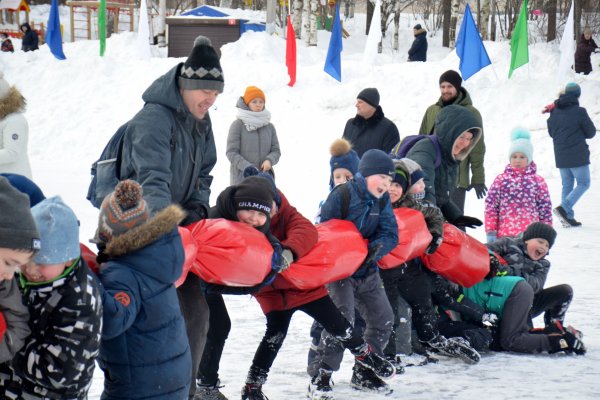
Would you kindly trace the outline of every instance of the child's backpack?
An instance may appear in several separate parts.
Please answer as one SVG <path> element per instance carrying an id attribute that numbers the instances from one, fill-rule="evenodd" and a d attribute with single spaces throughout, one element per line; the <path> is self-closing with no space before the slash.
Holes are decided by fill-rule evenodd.
<path id="1" fill-rule="evenodd" d="M 349 213 L 350 195 L 349 189 L 346 182 L 337 186 L 332 190 L 339 190 L 341 198 L 340 197 L 341 203 L 341 219 L 344 220 L 348 217 Z M 379 208 L 381 212 L 385 206 L 386 202 L 383 197 L 379 199 Z"/>
<path id="2" fill-rule="evenodd" d="M 102 152 L 98 160 L 93 163 L 91 167 L 91 171 L 92 179 L 89 186 L 86 198 L 91 202 L 93 206 L 99 209 L 105 197 L 112 192 L 121 179 L 120 173 L 121 167 L 123 144 L 123 140 L 129 123 L 126 123 L 118 128 L 109 141 Z M 175 147 L 174 128 L 175 122 L 171 112 L 170 114 L 172 121 L 171 138 L 170 145 L 172 154 L 174 153 Z"/>
<path id="3" fill-rule="evenodd" d="M 418 142 L 423 139 L 428 138 L 433 143 L 436 153 L 435 164 L 435 168 L 437 168 L 441 165 L 442 157 L 442 153 L 438 137 L 434 135 L 411 135 L 407 136 L 394 146 L 389 155 L 393 159 L 399 159 L 404 158 L 412 147 Z"/>

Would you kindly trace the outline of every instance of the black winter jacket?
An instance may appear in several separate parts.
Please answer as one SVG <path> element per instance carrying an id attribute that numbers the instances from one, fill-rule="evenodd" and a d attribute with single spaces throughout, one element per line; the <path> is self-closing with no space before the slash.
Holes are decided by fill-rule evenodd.
<path id="1" fill-rule="evenodd" d="M 354 150 L 356 151 L 359 157 L 362 157 L 363 153 L 371 149 L 378 149 L 383 151 L 389 153 L 396 144 L 400 141 L 400 137 L 398 129 L 394 123 L 384 116 L 381 106 L 378 106 L 373 116 L 369 119 L 365 119 L 358 115 L 348 120 L 344 129 L 343 138 L 351 142 Z"/>

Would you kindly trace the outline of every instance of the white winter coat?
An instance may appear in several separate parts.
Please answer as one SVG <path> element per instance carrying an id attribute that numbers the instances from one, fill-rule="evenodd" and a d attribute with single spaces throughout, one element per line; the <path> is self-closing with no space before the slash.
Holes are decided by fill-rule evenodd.
<path id="1" fill-rule="evenodd" d="M 28 124 L 23 114 L 25 106 L 25 100 L 18 90 L 13 86 L 6 97 L 0 100 L 0 173 L 7 173 L 20 174 L 32 180 L 32 173 L 27 153 L 28 141 Z"/>

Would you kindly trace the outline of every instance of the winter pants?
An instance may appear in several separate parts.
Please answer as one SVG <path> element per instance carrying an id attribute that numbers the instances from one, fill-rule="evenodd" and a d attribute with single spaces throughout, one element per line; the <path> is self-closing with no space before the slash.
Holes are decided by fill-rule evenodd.
<path id="1" fill-rule="evenodd" d="M 556 320 L 563 324 L 566 312 L 567 311 L 573 296 L 573 291 L 571 286 L 567 284 L 563 284 L 544 289 L 533 297 L 533 305 L 531 311 L 531 319 L 545 312 L 544 319 L 545 326 L 551 325 L 553 321 Z"/>
<path id="2" fill-rule="evenodd" d="M 208 332 L 206 336 L 206 344 L 201 358 L 197 376 L 203 384 L 212 385 L 217 384 L 219 366 L 226 340 L 231 329 L 231 321 L 222 295 L 210 293 L 206 295 L 206 300 L 210 311 L 209 326 Z"/>
<path id="3" fill-rule="evenodd" d="M 287 334 L 291 319 L 295 311 L 299 310 L 305 312 L 323 326 L 333 340 L 328 345 L 337 346 L 341 344 L 344 348 L 355 349 L 364 343 L 361 337 L 353 332 L 350 323 L 340 312 L 329 296 L 325 296 L 319 299 L 292 309 L 279 311 L 274 311 L 267 314 L 267 327 L 266 332 L 255 354 L 249 376 L 250 383 L 263 384 L 267 374 L 270 369 L 280 349 Z M 265 378 L 259 379 L 253 376 L 253 371 L 257 371 Z"/>
<path id="4" fill-rule="evenodd" d="M 561 205 L 566 212 L 568 218 L 574 219 L 574 212 L 573 208 L 580 198 L 590 187 L 590 172 L 589 165 L 572 168 L 559 168 L 562 182 Z M 576 181 L 577 186 L 574 185 Z"/>
<path id="5" fill-rule="evenodd" d="M 550 344 L 546 335 L 529 333 L 530 326 L 529 325 L 530 312 L 533 302 L 534 296 L 532 287 L 525 281 L 519 281 L 514 287 L 510 295 L 504 305 L 498 332 L 500 345 L 503 350 L 525 353 L 534 353 L 550 350 Z"/>
<path id="6" fill-rule="evenodd" d="M 192 357 L 192 364 L 190 390 L 190 398 L 194 396 L 196 389 L 196 376 L 199 363 L 203 353 L 206 341 L 206 337 L 209 327 L 209 308 L 200 286 L 200 279 L 194 274 L 188 274 L 185 281 L 177 290 L 178 297 L 182 314 L 184 318 Z"/>
<path id="7" fill-rule="evenodd" d="M 386 295 L 378 272 L 374 271 L 363 278 L 356 278 L 350 277 L 327 285 L 330 296 L 333 301 L 344 317 L 353 325 L 355 318 L 355 306 L 366 323 L 366 328 L 364 334 L 364 339 L 378 355 L 382 355 L 391 333 L 394 318 L 392 309 Z M 325 365 L 332 370 L 338 370 L 343 357 L 344 347 L 340 342 L 335 340 L 329 332 L 323 331 L 318 353 L 314 363 L 308 367 L 308 373 L 312 376 L 316 375 L 319 365 Z"/>
<path id="8" fill-rule="evenodd" d="M 401 296 L 398 281 L 402 279 L 403 271 L 403 266 L 388 270 L 381 270 L 380 274 L 383 282 L 386 295 L 391 305 L 394 316 L 394 322 L 388 343 L 384 350 L 384 355 L 393 357 L 397 354 L 403 354 L 408 355 L 413 352 L 411 340 L 412 326 L 412 308 L 405 299 Z"/>

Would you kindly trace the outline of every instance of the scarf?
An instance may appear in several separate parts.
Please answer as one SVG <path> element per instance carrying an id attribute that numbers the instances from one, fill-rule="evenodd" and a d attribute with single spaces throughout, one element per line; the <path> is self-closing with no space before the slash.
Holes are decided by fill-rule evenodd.
<path id="1" fill-rule="evenodd" d="M 248 131 L 253 131 L 258 129 L 269 124 L 270 123 L 271 113 L 265 109 L 259 112 L 254 112 L 249 110 L 238 108 L 237 118 L 243 122 L 245 126 Z"/>

